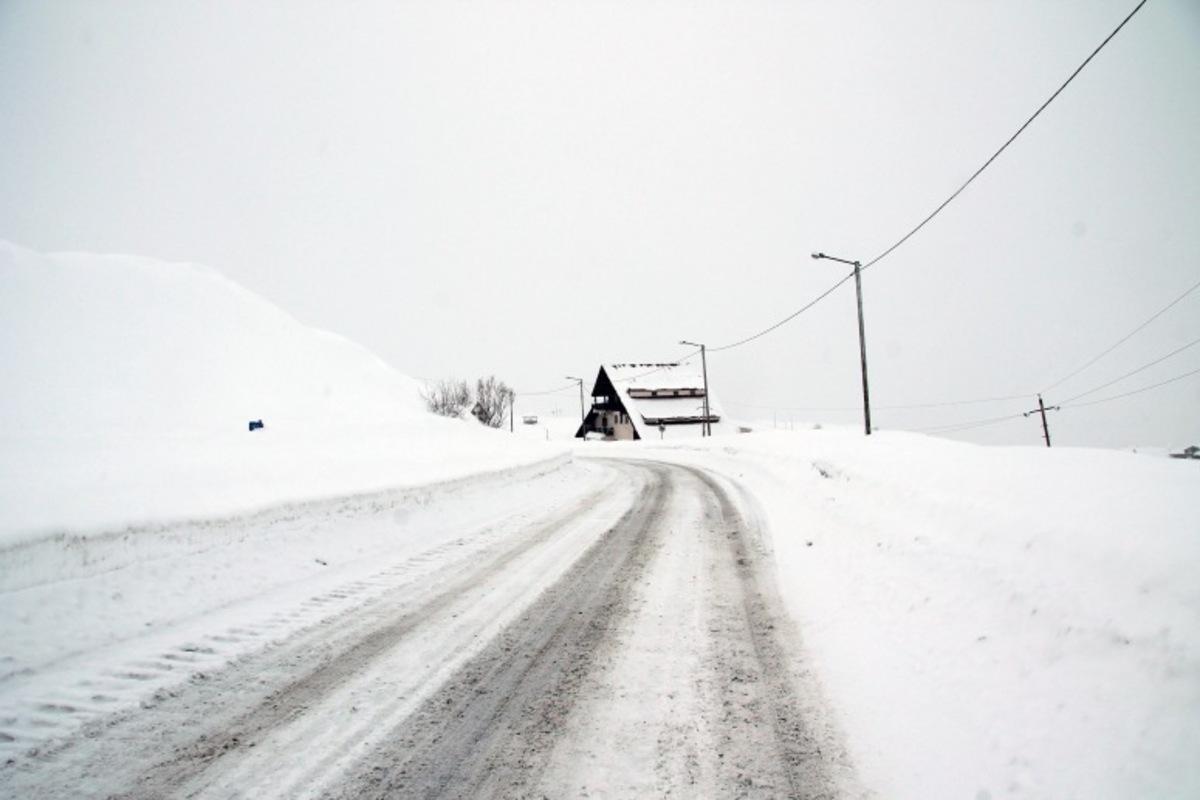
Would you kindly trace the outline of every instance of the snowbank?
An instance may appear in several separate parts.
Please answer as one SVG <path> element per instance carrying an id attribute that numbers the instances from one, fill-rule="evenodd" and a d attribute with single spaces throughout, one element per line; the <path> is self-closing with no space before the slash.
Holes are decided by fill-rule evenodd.
<path id="1" fill-rule="evenodd" d="M 983 447 L 903 433 L 883 433 L 866 438 L 850 429 L 771 433 L 634 449 L 598 443 L 580 448 L 590 454 L 640 455 L 710 467 L 745 484 L 758 499 L 770 526 L 783 589 L 842 725 L 864 783 L 885 798 L 1107 798 L 1200 796 L 1200 528 L 1195 517 L 1200 471 L 1194 463 L 1102 450 Z"/>
<path id="2" fill-rule="evenodd" d="M 0 543 L 56 531 L 87 531 L 159 520 L 226 514 L 289 501 L 425 483 L 526 463 L 554 455 L 547 447 L 467 422 L 437 418 L 422 409 L 417 384 L 359 346 L 336 335 L 308 328 L 271 304 L 207 268 L 125 256 L 42 255 L 0 241 L 0 371 L 5 389 L 0 397 Z M 262 418 L 266 428 L 250 434 L 247 422 Z"/>

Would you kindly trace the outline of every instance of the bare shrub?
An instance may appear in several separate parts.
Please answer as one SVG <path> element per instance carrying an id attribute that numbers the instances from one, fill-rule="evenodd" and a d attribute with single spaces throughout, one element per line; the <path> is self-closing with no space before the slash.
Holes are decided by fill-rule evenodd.
<path id="1" fill-rule="evenodd" d="M 505 424 L 514 396 L 513 390 L 494 376 L 477 379 L 475 395 L 475 404 L 472 410 L 473 415 L 482 423 L 494 428 L 498 428 Z"/>
<path id="2" fill-rule="evenodd" d="M 430 412 L 449 417 L 461 417 L 472 401 L 469 387 L 466 381 L 450 379 L 445 379 L 426 387 L 420 394 Z"/>

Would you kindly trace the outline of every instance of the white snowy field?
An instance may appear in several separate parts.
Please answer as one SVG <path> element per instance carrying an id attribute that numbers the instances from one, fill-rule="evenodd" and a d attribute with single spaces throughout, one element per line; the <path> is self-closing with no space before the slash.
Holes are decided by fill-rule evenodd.
<path id="1" fill-rule="evenodd" d="M 728 477 L 750 491 L 770 529 L 782 588 L 864 784 L 884 798 L 1200 798 L 1200 530 L 1195 515 L 1200 476 L 1197 463 L 1102 450 L 985 447 L 887 431 L 867 438 L 850 428 L 754 434 L 667 446 L 580 445 L 578 453 L 658 459 L 707 467 Z"/>
<path id="2" fill-rule="evenodd" d="M 529 463 L 555 455 L 551 447 L 467 422 L 434 417 L 423 409 L 416 384 L 358 345 L 332 334 L 308 328 L 271 304 L 206 267 L 133 257 L 37 253 L 0 241 L 0 376 L 0 544 L 52 533 L 96 532 L 128 525 L 238 513 L 287 502 L 422 484 Z M 260 419 L 266 428 L 250 433 L 247 422 Z"/>

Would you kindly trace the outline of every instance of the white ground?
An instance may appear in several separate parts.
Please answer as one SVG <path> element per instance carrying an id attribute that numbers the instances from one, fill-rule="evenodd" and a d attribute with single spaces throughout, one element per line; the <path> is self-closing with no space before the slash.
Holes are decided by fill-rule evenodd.
<path id="1" fill-rule="evenodd" d="M 1196 463 L 1101 450 L 981 447 L 908 434 L 877 434 L 869 440 L 850 429 L 713 438 L 709 443 L 645 448 L 590 445 L 580 451 L 702 464 L 736 479 L 760 501 L 772 533 L 781 585 L 846 734 L 862 782 L 886 798 L 1107 798 L 1200 796 L 1200 528 L 1194 520 L 1200 480 Z"/>
<path id="2" fill-rule="evenodd" d="M 27 763 L 78 732 L 152 708 L 171 693 L 306 635 L 321 649 L 321 622 L 379 597 L 423 591 L 544 520 L 562 518 L 562 537 L 507 563 L 480 605 L 475 586 L 442 612 L 460 615 L 470 647 L 400 649 L 395 658 L 432 660 L 412 674 L 401 703 L 363 695 L 368 712 L 389 725 L 539 594 L 636 495 L 634 486 L 597 467 L 569 460 L 561 441 L 575 428 L 573 395 L 552 401 L 563 413 L 510 435 L 423 414 L 412 382 L 351 343 L 310 329 L 206 269 L 120 257 L 42 256 L 0 244 L 0 371 L 6 377 L 0 412 L 0 762 Z M 575 453 L 669 460 L 705 466 L 745 490 L 770 531 L 779 583 L 861 783 L 880 798 L 1200 797 L 1200 529 L 1194 519 L 1200 479 L 1195 462 L 1096 450 L 980 447 L 905 434 L 825 430 L 761 433 L 670 445 L 582 443 Z M 626 632 L 649 668 L 669 681 L 674 665 L 657 642 L 672 634 L 654 615 L 693 614 L 683 597 L 694 553 L 670 547 L 637 598 L 645 624 Z M 255 761 L 294 758 L 289 747 L 320 727 L 313 721 L 240 760 L 240 784 L 253 785 Z M 597 677 L 596 691 L 642 697 L 638 664 L 625 658 Z M 335 716 L 345 697 L 330 699 L 330 747 L 365 746 L 368 727 Z M 630 773 L 604 779 L 630 788 L 647 754 L 625 748 Z M 261 416 L 268 429 L 249 435 L 244 423 Z M 624 717 L 608 727 L 633 731 L 638 720 Z"/>

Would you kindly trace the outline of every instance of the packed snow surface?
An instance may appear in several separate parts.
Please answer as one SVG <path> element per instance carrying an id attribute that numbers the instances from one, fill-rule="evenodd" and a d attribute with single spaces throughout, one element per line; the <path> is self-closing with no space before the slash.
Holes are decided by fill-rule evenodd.
<path id="1" fill-rule="evenodd" d="M 305 326 L 273 305 L 206 267 L 133 257 L 37 253 L 0 241 L 0 376 L 0 543 L 51 532 L 100 530 L 135 523 L 225 514 L 289 501 L 425 483 L 547 458 L 547 447 L 464 421 L 442 419 L 424 412 L 417 383 L 347 339 Z M 249 433 L 248 421 L 260 419 L 266 428 Z"/>
<path id="2" fill-rule="evenodd" d="M 883 433 L 866 438 L 851 429 L 802 432 L 772 432 L 645 448 L 594 442 L 582 452 L 654 458 L 706 466 L 739 481 L 758 500 L 772 534 L 782 590 L 801 627 L 806 647 L 845 730 L 848 747 L 864 783 L 884 798 L 1200 798 L 1200 528 L 1195 521 L 1200 475 L 1198 463 L 1102 450 L 984 447 L 909 434 Z"/>

